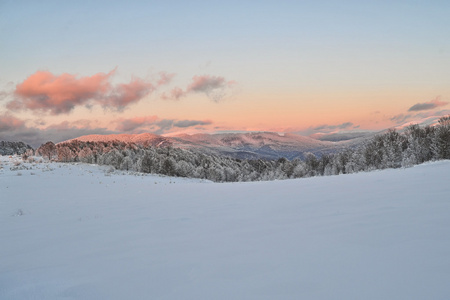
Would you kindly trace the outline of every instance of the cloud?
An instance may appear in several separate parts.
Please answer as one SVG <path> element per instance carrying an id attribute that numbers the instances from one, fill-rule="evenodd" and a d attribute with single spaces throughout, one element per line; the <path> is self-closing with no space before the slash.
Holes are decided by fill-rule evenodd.
<path id="1" fill-rule="evenodd" d="M 213 122 L 209 120 L 187 120 L 165 119 L 160 119 L 156 116 L 147 116 L 143 117 L 138 117 L 126 119 L 119 119 L 112 122 L 117 124 L 115 130 L 119 132 L 134 133 L 150 132 L 158 134 L 166 133 L 174 128 L 187 128 L 197 126 L 209 125 Z"/>
<path id="2" fill-rule="evenodd" d="M 401 124 L 407 121 L 412 118 L 413 118 L 413 116 L 409 114 L 397 114 L 389 119 L 397 124 Z"/>
<path id="3" fill-rule="evenodd" d="M 360 125 L 354 125 L 354 123 L 350 122 L 344 122 L 344 123 L 336 125 L 331 125 L 325 124 L 314 127 L 310 127 L 302 130 L 287 130 L 287 131 L 306 136 L 318 134 L 332 133 L 333 132 L 335 133 L 340 131 L 341 130 L 352 130 L 360 127 L 358 126 Z"/>
<path id="4" fill-rule="evenodd" d="M 431 125 L 437 122 L 438 119 L 442 117 L 450 114 L 450 110 L 434 110 L 420 111 L 416 113 L 402 114 L 398 114 L 388 119 L 393 122 L 398 126 L 400 125 L 402 126 L 406 126 L 410 124 L 427 125 Z"/>
<path id="5" fill-rule="evenodd" d="M 111 80 L 116 70 L 106 73 L 98 73 L 92 76 L 80 77 L 70 74 L 55 75 L 50 72 L 44 71 L 38 71 L 30 76 L 21 83 L 17 85 L 12 95 L 14 99 L 7 104 L 7 108 L 14 111 L 21 110 L 28 110 L 56 115 L 70 113 L 76 106 L 85 106 L 90 107 L 97 104 L 104 108 L 118 111 L 122 111 L 128 106 L 139 101 L 162 85 L 168 84 L 174 75 L 161 72 L 155 85 L 149 82 L 139 78 L 134 78 L 128 83 L 124 83 L 113 85 Z"/>
<path id="6" fill-rule="evenodd" d="M 315 138 L 322 141 L 327 141 L 336 142 L 355 139 L 356 138 L 368 137 L 372 136 L 376 133 L 372 131 L 352 131 L 350 132 L 345 132 L 329 133 L 312 135 L 309 137 Z"/>
<path id="7" fill-rule="evenodd" d="M 98 73 L 90 77 L 75 78 L 77 77 L 68 73 L 56 76 L 49 72 L 43 71 L 38 71 L 30 76 L 23 82 L 17 85 L 14 93 L 16 98 L 7 104 L 7 107 L 12 110 L 28 109 L 30 110 L 48 112 L 55 114 L 67 113 L 74 109 L 75 106 L 87 104 L 91 99 L 100 98 L 111 89 L 109 78 L 113 75 L 114 70 L 107 74 L 102 73 Z"/>
<path id="8" fill-rule="evenodd" d="M 219 76 L 205 75 L 200 76 L 193 76 L 192 81 L 185 90 L 178 87 L 173 88 L 168 94 L 164 93 L 161 97 L 166 100 L 169 99 L 178 100 L 192 93 L 200 93 L 204 94 L 211 100 L 215 102 L 219 102 L 228 96 L 232 88 L 236 85 L 236 81 L 228 81 L 223 77 Z"/>
<path id="9" fill-rule="evenodd" d="M 222 88 L 226 86 L 226 82 L 224 78 L 219 76 L 215 76 L 205 75 L 203 76 L 194 76 L 192 80 L 192 83 L 188 86 L 187 90 L 189 91 L 200 92 L 204 92 L 206 93 L 215 89 Z"/>
<path id="10" fill-rule="evenodd" d="M 318 131 L 326 131 L 338 129 L 345 129 L 350 127 L 354 125 L 352 122 L 346 122 L 339 125 L 321 125 L 311 129 Z"/>
<path id="11" fill-rule="evenodd" d="M 359 129 L 361 125 L 355 125 L 351 122 L 346 122 L 336 125 L 322 125 L 314 127 L 311 127 L 305 130 L 296 132 L 296 133 L 320 140 L 325 141 L 330 141 L 335 142 L 357 138 L 371 135 L 373 131 L 363 131 Z"/>
<path id="12" fill-rule="evenodd" d="M 13 131 L 19 129 L 24 128 L 25 124 L 25 122 L 7 113 L 3 113 L 5 114 L 0 115 L 0 133 L 4 133 L 9 131 Z"/>
<path id="13" fill-rule="evenodd" d="M 159 127 L 157 128 L 152 128 L 159 134 L 161 134 L 173 128 L 173 123 L 174 125 L 175 120 L 169 119 L 163 119 L 161 120 L 160 120 L 155 124 Z"/>
<path id="14" fill-rule="evenodd" d="M 398 129 L 403 128 L 411 124 L 416 124 L 422 126 L 432 125 L 436 124 L 438 120 L 442 117 L 450 114 L 450 110 L 441 110 L 437 111 L 423 111 L 418 113 L 405 115 L 403 114 L 399 114 L 389 119 L 394 122 L 395 122 Z"/>
<path id="15" fill-rule="evenodd" d="M 207 120 L 203 121 L 193 120 L 182 120 L 174 123 L 174 125 L 175 127 L 184 128 L 196 126 L 203 125 L 208 125 L 212 124 L 212 121 Z"/>
<path id="16" fill-rule="evenodd" d="M 209 98 L 215 102 L 219 102 L 225 97 L 227 89 L 231 87 L 237 83 L 233 81 L 226 81 L 224 77 L 216 76 L 204 75 L 202 76 L 194 76 L 191 84 L 187 88 L 187 92 L 191 92 L 202 93 L 206 94 Z"/>
<path id="17" fill-rule="evenodd" d="M 155 90 L 155 87 L 151 83 L 145 82 L 141 79 L 135 78 L 130 83 L 126 84 L 119 84 L 112 88 L 109 95 L 99 101 L 105 109 L 112 108 L 118 111 L 122 111 L 129 105 L 137 102 Z"/>
<path id="18" fill-rule="evenodd" d="M 84 135 L 95 134 L 108 134 L 115 133 L 104 128 L 94 127 L 91 121 L 85 120 L 70 122 L 65 121 L 59 124 L 55 124 L 42 129 L 33 127 L 28 127 L 25 121 L 17 118 L 9 114 L 0 115 L 0 139 L 7 141 L 21 141 L 26 143 L 35 148 L 48 141 L 52 141 L 56 143 Z"/>
<path id="19" fill-rule="evenodd" d="M 119 123 L 116 128 L 116 130 L 123 132 L 130 132 L 140 128 L 143 127 L 154 124 L 156 120 L 157 121 L 158 117 L 156 116 L 148 116 L 144 117 L 138 117 L 127 119 L 122 119 L 117 121 L 115 121 Z"/>
<path id="20" fill-rule="evenodd" d="M 439 107 L 444 106 L 448 104 L 448 102 L 440 101 L 440 97 L 435 97 L 437 98 L 428 102 L 420 103 L 418 103 L 409 108 L 408 111 L 417 111 L 430 110 Z"/>
<path id="21" fill-rule="evenodd" d="M 64 121 L 60 123 L 47 126 L 46 129 L 62 130 L 75 129 L 87 129 L 92 130 L 90 129 L 95 129 L 98 127 L 96 121 L 94 121 L 86 119 L 80 119 L 82 120 L 70 121 Z"/>

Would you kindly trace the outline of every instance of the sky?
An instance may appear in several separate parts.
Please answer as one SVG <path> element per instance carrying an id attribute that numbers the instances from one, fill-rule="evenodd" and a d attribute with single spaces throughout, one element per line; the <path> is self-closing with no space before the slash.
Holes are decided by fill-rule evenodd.
<path id="1" fill-rule="evenodd" d="M 441 116 L 450 114 L 450 1 L 170 1 L 16 1 L 0 0 L 0 140 L 20 140 L 36 145 L 50 140 L 57 142 L 86 134 L 129 133 L 149 132 L 158 134 L 207 133 L 244 131 L 269 131 L 298 133 L 304 135 L 356 131 L 375 131 L 411 123 L 431 123 Z"/>

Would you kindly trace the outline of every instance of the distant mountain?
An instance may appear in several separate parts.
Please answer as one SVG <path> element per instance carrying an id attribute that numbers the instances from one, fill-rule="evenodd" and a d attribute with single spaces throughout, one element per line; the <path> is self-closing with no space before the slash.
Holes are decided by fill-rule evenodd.
<path id="1" fill-rule="evenodd" d="M 22 142 L 18 142 L 0 141 L 0 155 L 20 155 L 24 153 L 28 150 L 30 150 L 34 149 L 30 146 Z"/>
<path id="2" fill-rule="evenodd" d="M 76 138 L 76 140 L 85 141 L 99 141 L 106 142 L 115 140 L 159 147 L 169 146 L 180 148 L 195 150 L 211 154 L 218 154 L 243 159 L 255 159 L 259 158 L 270 159 L 275 159 L 283 157 L 288 159 L 303 158 L 306 152 L 311 152 L 319 156 L 323 154 L 336 152 L 338 150 L 359 144 L 360 140 L 342 141 L 336 142 L 324 141 L 294 134 L 282 134 L 271 132 L 249 132 L 247 133 L 196 134 L 192 135 L 184 134 L 176 136 L 166 137 L 148 133 L 138 134 L 87 135 Z"/>
<path id="3" fill-rule="evenodd" d="M 334 152 L 338 148 L 342 148 L 341 144 L 320 141 L 315 139 L 294 134 L 282 134 L 270 132 L 251 132 L 247 133 L 237 133 L 215 134 L 210 135 L 206 134 L 185 135 L 173 137 L 175 144 L 185 147 L 196 148 L 200 148 L 237 158 L 257 158 L 276 159 L 281 157 L 285 157 L 289 159 L 299 158 L 303 158 L 305 153 L 310 152 L 320 155 L 324 153 Z"/>
<path id="4" fill-rule="evenodd" d="M 374 136 L 378 134 L 383 132 L 363 131 L 356 131 L 354 132 L 341 132 L 337 133 L 321 134 L 317 134 L 310 136 L 313 138 L 322 141 L 333 141 L 331 142 L 347 141 L 355 139 L 364 138 L 369 138 Z"/>

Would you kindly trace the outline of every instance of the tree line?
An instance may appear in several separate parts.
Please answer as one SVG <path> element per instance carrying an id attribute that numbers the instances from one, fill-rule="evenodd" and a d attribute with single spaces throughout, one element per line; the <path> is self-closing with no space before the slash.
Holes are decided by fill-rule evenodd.
<path id="1" fill-rule="evenodd" d="M 33 150 L 32 147 L 22 142 L 21 142 L 0 141 L 0 155 L 21 155 L 27 152 L 28 151 Z"/>
<path id="2" fill-rule="evenodd" d="M 297 159 L 291 160 L 284 158 L 276 160 L 254 159 L 245 160 L 205 153 L 198 150 L 167 147 L 157 147 L 117 141 L 107 142 L 82 142 L 77 140 L 56 144 L 49 142 L 42 145 L 36 150 L 36 154 L 41 155 L 50 160 L 61 162 L 79 162 L 112 166 L 116 169 L 173 176 L 206 179 L 218 182 L 273 180 L 316 176 L 344 174 L 381 169 L 407 167 L 428 161 L 446 159 L 450 159 L 450 116 L 440 118 L 436 126 L 426 126 L 410 125 L 402 134 L 395 130 L 390 130 L 364 142 L 358 147 L 344 150 L 333 154 L 325 154 L 319 157 L 311 153 L 306 154 L 304 160 Z"/>

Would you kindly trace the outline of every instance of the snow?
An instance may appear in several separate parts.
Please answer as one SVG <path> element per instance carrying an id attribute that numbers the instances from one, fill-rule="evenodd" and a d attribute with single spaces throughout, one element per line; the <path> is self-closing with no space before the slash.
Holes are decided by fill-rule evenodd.
<path id="1" fill-rule="evenodd" d="M 193 135 L 183 134 L 171 137 L 167 136 L 161 136 L 149 133 L 135 134 L 85 135 L 65 142 L 76 140 L 82 141 L 103 142 L 113 141 L 132 142 L 139 144 L 149 143 L 158 147 L 169 144 L 176 148 L 195 149 L 208 152 L 212 151 L 218 154 L 234 154 L 239 157 L 241 151 L 250 151 L 254 156 L 275 159 L 285 156 L 299 156 L 300 153 L 312 151 L 313 152 L 332 152 L 333 150 L 340 149 L 347 144 L 351 145 L 358 144 L 354 142 L 342 141 L 338 143 L 327 141 L 322 141 L 312 138 L 290 133 L 258 132 L 247 132 L 243 133 L 194 134 Z M 268 152 L 264 147 L 270 147 L 273 151 Z"/>
<path id="2" fill-rule="evenodd" d="M 450 161 L 435 162 L 406 169 L 387 170 L 368 173 L 268 182 L 218 184 L 205 181 L 145 175 L 124 174 L 106 167 L 78 164 L 39 163 L 18 165 L 19 158 L 0 157 L 0 299 L 303 299 L 447 299 L 450 291 Z"/>

